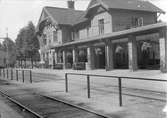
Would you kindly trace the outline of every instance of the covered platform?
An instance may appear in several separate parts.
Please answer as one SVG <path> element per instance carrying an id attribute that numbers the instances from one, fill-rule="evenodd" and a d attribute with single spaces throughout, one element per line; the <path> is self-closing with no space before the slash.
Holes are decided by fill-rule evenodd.
<path id="1" fill-rule="evenodd" d="M 59 63 L 63 63 L 63 69 L 72 67 L 73 64 L 78 63 L 80 62 L 85 63 L 85 67 L 87 70 L 98 69 L 104 69 L 108 70 L 119 69 L 129 69 L 133 71 L 137 70 L 138 69 L 160 69 L 162 73 L 163 72 L 167 72 L 167 23 L 158 23 L 154 24 L 138 27 L 125 30 L 92 37 L 89 38 L 76 41 L 69 42 L 64 44 L 55 46 L 51 46 L 55 55 L 54 62 L 55 64 Z"/>

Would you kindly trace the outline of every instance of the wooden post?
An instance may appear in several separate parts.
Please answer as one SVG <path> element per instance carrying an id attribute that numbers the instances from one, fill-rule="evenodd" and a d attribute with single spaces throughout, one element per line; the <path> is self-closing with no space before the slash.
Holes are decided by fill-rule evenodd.
<path id="1" fill-rule="evenodd" d="M 87 75 L 87 90 L 88 98 L 90 98 L 90 77 L 91 76 Z"/>
<path id="2" fill-rule="evenodd" d="M 8 69 L 6 69 L 7 77 L 8 80 Z"/>
<path id="3" fill-rule="evenodd" d="M 22 70 L 22 78 L 24 84 L 24 70 Z"/>
<path id="4" fill-rule="evenodd" d="M 30 69 L 30 83 L 32 83 L 32 71 Z"/>
<path id="5" fill-rule="evenodd" d="M 11 68 L 11 80 L 13 80 L 13 70 Z"/>
<path id="6" fill-rule="evenodd" d="M 68 81 L 67 72 L 65 75 L 65 87 L 67 93 L 68 91 Z"/>
<path id="7" fill-rule="evenodd" d="M 18 82 L 18 70 L 16 70 L 16 79 Z"/>
<path id="8" fill-rule="evenodd" d="M 3 68 L 3 78 L 5 78 L 5 70 Z"/>
<path id="9" fill-rule="evenodd" d="M 119 105 L 122 106 L 122 82 L 120 76 L 118 79 L 119 91 Z"/>

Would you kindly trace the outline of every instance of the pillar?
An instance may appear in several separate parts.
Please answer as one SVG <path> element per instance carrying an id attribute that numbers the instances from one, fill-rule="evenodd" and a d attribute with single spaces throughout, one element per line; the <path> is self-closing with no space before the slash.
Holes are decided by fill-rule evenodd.
<path id="1" fill-rule="evenodd" d="M 75 47 L 72 51 L 73 59 L 73 64 L 77 62 L 78 62 L 78 51 Z"/>
<path id="2" fill-rule="evenodd" d="M 86 70 L 90 70 L 94 69 L 94 48 L 92 47 L 88 47 L 87 50 L 87 58 L 88 62 L 86 64 Z"/>
<path id="3" fill-rule="evenodd" d="M 49 52 L 46 52 L 45 57 L 46 66 L 49 66 Z"/>
<path id="4" fill-rule="evenodd" d="M 66 57 L 67 53 L 66 55 L 66 50 L 63 50 L 63 69 L 67 69 L 67 55 Z"/>
<path id="5" fill-rule="evenodd" d="M 138 69 L 137 58 L 137 46 L 136 37 L 132 35 L 128 36 L 128 47 L 129 61 L 129 69 L 133 71 L 137 70 Z"/>
<path id="6" fill-rule="evenodd" d="M 58 62 L 58 51 L 55 51 L 55 64 L 59 63 Z"/>
<path id="7" fill-rule="evenodd" d="M 53 51 L 51 50 L 49 50 L 49 67 L 52 68 L 53 64 Z"/>
<path id="8" fill-rule="evenodd" d="M 106 58 L 105 56 L 106 60 L 105 58 L 106 62 L 106 70 L 110 70 L 114 69 L 114 65 L 113 56 L 113 46 L 111 41 L 108 41 L 105 46 L 105 54 Z"/>
<path id="9" fill-rule="evenodd" d="M 55 50 L 53 50 L 55 49 L 51 50 L 52 58 L 52 69 L 54 69 L 55 65 Z"/>
<path id="10" fill-rule="evenodd" d="M 159 38 L 160 52 L 160 68 L 161 72 L 167 72 L 167 27 L 164 27 L 160 30 L 159 34 Z"/>
<path id="11" fill-rule="evenodd" d="M 44 60 L 44 55 L 43 57 L 44 54 L 40 51 L 39 50 L 40 56 L 40 61 L 43 62 Z"/>

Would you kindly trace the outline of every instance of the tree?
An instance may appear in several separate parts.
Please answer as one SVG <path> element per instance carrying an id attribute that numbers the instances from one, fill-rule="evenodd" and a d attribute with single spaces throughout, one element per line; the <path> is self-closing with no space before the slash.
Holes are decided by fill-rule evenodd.
<path id="1" fill-rule="evenodd" d="M 3 50 L 3 46 L 0 42 L 0 50 Z"/>
<path id="2" fill-rule="evenodd" d="M 27 47 L 25 47 L 26 58 L 27 57 L 31 59 L 32 66 L 33 68 L 33 61 L 39 60 L 39 51 L 38 53 L 39 48 L 39 44 L 35 31 L 35 27 L 32 22 L 29 22 L 28 26 L 27 27 L 27 38 L 26 42 L 25 42 Z"/>
<path id="3" fill-rule="evenodd" d="M 25 60 L 30 59 L 32 64 L 32 68 L 33 66 L 33 61 L 39 60 L 39 54 L 38 49 L 39 51 L 39 43 L 36 35 L 35 28 L 35 27 L 32 22 L 29 22 L 27 26 L 22 28 L 19 33 L 16 40 L 17 50 L 17 56 L 18 60 Z"/>
<path id="4" fill-rule="evenodd" d="M 21 30 L 20 28 L 19 34 L 17 35 L 16 42 L 16 57 L 19 63 L 19 66 L 23 67 L 22 66 L 22 61 L 25 60 L 25 56 L 24 49 L 25 47 L 24 42 L 26 38 L 25 35 L 26 37 L 26 29 L 24 26 Z"/>
<path id="5" fill-rule="evenodd" d="M 16 47 L 15 42 L 10 39 L 11 38 L 7 38 L 3 41 L 2 45 L 2 49 L 6 52 L 6 61 L 7 59 L 6 63 L 7 65 L 13 67 L 16 62 Z"/>

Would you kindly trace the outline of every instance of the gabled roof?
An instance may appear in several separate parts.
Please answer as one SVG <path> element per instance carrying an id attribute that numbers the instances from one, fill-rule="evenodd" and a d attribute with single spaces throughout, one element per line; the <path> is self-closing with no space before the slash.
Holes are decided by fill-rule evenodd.
<path id="1" fill-rule="evenodd" d="M 49 18 L 57 24 L 68 25 L 72 25 L 70 26 L 80 23 L 84 22 L 88 19 L 86 17 L 89 12 L 91 9 L 96 7 L 100 5 L 107 10 L 112 9 L 123 9 L 130 10 L 143 11 L 154 12 L 165 13 L 165 12 L 151 3 L 145 0 L 91 0 L 86 11 L 75 10 L 66 8 L 48 7 L 44 7 L 43 11 L 47 14 L 48 18 Z M 39 23 L 44 20 L 44 17 L 42 21 L 41 16 L 39 22 Z"/>
<path id="2" fill-rule="evenodd" d="M 146 0 L 92 0 L 89 5 L 87 10 L 88 10 L 97 5 L 98 4 L 105 5 L 104 7 L 108 6 L 107 7 L 109 8 L 114 9 L 120 9 L 133 10 L 146 11 L 150 12 L 154 12 L 165 13 L 165 12 L 151 3 Z"/>
<path id="3" fill-rule="evenodd" d="M 49 15 L 58 23 L 56 24 L 71 25 L 72 25 L 79 21 L 85 20 L 84 19 L 83 17 L 85 13 L 84 11 L 76 10 L 65 8 L 50 7 L 46 7 L 44 8 Z"/>

